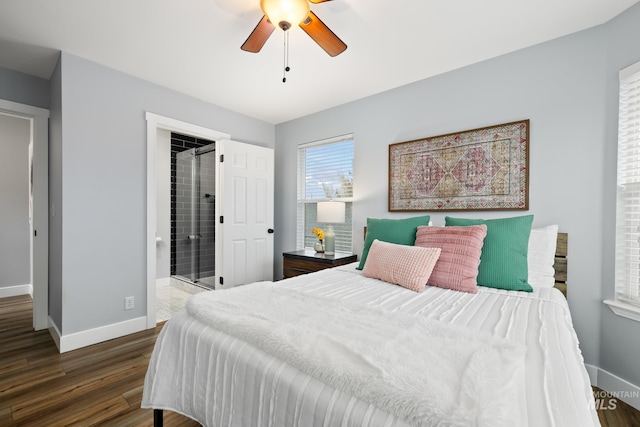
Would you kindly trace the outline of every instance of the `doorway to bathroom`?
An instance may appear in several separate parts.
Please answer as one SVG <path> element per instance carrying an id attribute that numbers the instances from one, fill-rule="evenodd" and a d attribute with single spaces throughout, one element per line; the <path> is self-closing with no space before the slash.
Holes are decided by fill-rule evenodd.
<path id="1" fill-rule="evenodd" d="M 174 290 L 174 282 L 184 283 L 201 291 L 209 289 L 204 282 L 207 277 L 202 258 L 214 259 L 215 289 L 225 289 L 240 285 L 273 278 L 273 252 L 274 152 L 272 148 L 231 140 L 228 134 L 147 112 L 147 242 L 147 327 L 152 328 L 164 318 L 159 314 L 161 292 Z M 177 195 L 189 187 L 177 182 L 178 169 L 171 170 L 172 149 L 177 162 L 177 153 L 194 149 L 198 150 L 193 157 L 202 159 L 210 155 L 215 159 L 214 192 L 209 192 L 200 188 L 199 198 L 203 206 L 214 205 L 208 212 L 216 219 L 213 231 L 215 246 L 211 258 L 200 247 L 200 261 L 196 258 L 193 263 L 200 263 L 199 283 L 194 285 L 189 276 L 181 276 L 186 280 L 177 280 L 171 273 L 172 216 L 177 222 L 179 205 L 171 210 L 171 191 L 174 186 Z M 179 134 L 187 139 L 181 148 L 171 148 L 171 139 Z M 204 228 L 185 235 L 184 239 L 196 241 L 202 240 Z M 212 147 L 202 148 L 215 142 L 215 151 L 206 152 Z M 175 178 L 175 185 L 171 184 L 173 174 Z M 175 237 L 179 242 L 179 236 L 176 232 Z M 176 267 L 179 260 L 176 255 Z"/>
<path id="2" fill-rule="evenodd" d="M 216 226 L 215 222 L 216 202 L 216 145 L 214 141 L 189 135 L 162 130 L 158 130 L 157 199 L 157 220 L 156 243 L 157 264 L 156 277 L 156 321 L 166 321 L 184 307 L 188 298 L 194 294 L 214 289 L 216 269 Z"/>
<path id="3" fill-rule="evenodd" d="M 216 157 L 215 142 L 172 132 L 171 140 L 171 277 L 211 289 L 215 287 L 215 239 Z"/>

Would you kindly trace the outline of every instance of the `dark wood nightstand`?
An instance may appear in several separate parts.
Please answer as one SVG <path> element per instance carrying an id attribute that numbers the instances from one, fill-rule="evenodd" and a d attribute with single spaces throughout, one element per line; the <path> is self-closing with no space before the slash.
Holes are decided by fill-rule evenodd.
<path id="1" fill-rule="evenodd" d="M 317 253 L 311 249 L 305 249 L 292 252 L 287 252 L 283 253 L 283 272 L 284 278 L 288 278 L 317 271 L 342 265 L 351 263 L 357 261 L 357 255 L 348 253 L 343 253 L 337 252 L 333 255 L 326 255 L 323 253 Z"/>

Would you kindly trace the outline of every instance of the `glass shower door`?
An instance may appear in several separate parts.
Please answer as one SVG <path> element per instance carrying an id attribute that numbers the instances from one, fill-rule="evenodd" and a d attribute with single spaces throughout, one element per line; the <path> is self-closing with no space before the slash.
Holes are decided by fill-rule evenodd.
<path id="1" fill-rule="evenodd" d="M 212 288 L 214 287 L 215 263 L 215 143 L 204 147 L 187 150 L 176 154 L 176 269 L 175 274 L 196 283 Z"/>

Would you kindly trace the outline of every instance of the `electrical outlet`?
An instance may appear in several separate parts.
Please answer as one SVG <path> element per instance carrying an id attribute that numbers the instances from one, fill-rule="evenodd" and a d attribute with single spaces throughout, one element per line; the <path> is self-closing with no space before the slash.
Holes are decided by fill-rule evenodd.
<path id="1" fill-rule="evenodd" d="M 134 308 L 134 297 L 132 296 L 128 296 L 130 297 L 125 297 L 125 310 L 130 310 Z"/>

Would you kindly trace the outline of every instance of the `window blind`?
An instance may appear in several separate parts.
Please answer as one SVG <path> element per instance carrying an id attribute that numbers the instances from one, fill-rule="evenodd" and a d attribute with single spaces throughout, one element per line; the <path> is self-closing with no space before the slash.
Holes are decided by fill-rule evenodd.
<path id="1" fill-rule="evenodd" d="M 326 231 L 326 224 L 318 224 L 317 219 L 317 202 L 333 199 L 346 202 L 345 224 L 332 224 L 336 237 L 336 251 L 352 252 L 352 218 L 354 137 L 350 134 L 339 137 L 300 145 L 298 151 L 297 204 L 297 248 L 313 247 L 318 238 L 310 231 L 316 226 Z"/>
<path id="2" fill-rule="evenodd" d="M 616 255 L 615 278 L 616 300 L 640 306 L 640 62 L 621 71 L 620 76 L 618 151 L 617 191 L 616 222 Z"/>

